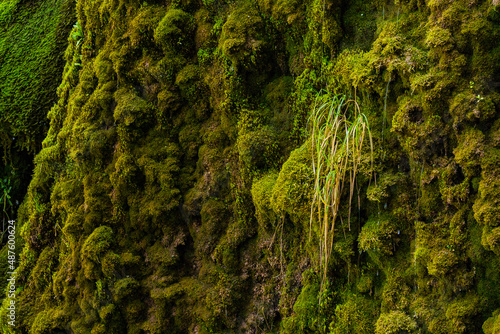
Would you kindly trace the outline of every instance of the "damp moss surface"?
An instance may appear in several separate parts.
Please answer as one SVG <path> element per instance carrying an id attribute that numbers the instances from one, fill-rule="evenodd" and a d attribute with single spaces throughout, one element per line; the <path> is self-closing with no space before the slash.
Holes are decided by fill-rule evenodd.
<path id="1" fill-rule="evenodd" d="M 3 212 L 16 220 L 16 327 L 8 324 L 8 295 L 2 295 L 0 326 L 2 333 L 433 333 L 500 333 L 500 92 L 500 4 L 497 0 L 447 1 L 225 0 L 180 0 L 163 2 L 126 0 L 26 1 L 0 1 L 0 137 L 5 162 L 0 174 L 15 186 L 10 196 L 19 202 Z M 331 142 L 311 141 L 311 131 L 324 125 L 319 113 L 339 98 L 348 106 L 337 113 L 342 120 L 329 119 L 325 124 L 339 124 Z M 0 278 L 8 278 L 5 238 L 0 253 Z M 353 137 L 348 127 L 362 114 L 364 130 Z M 334 203 L 335 208 L 318 217 L 317 203 Z M 320 191 L 317 184 L 330 184 L 335 191 Z M 334 161 L 328 173 L 318 161 Z M 27 171 L 19 171 L 24 160 Z"/>

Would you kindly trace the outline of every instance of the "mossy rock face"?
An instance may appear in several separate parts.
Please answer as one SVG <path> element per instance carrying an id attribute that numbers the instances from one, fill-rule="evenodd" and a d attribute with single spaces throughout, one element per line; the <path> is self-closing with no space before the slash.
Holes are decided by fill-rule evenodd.
<path id="1" fill-rule="evenodd" d="M 374 303 L 370 299 L 354 294 L 353 295 L 344 296 L 345 302 L 336 306 L 335 311 L 335 320 L 332 321 L 329 326 L 330 330 L 329 333 L 333 334 L 362 333 L 374 333 L 374 324 L 378 314 L 377 306 L 376 308 Z"/>
<path id="2" fill-rule="evenodd" d="M 114 239 L 113 232 L 111 228 L 107 226 L 100 226 L 94 230 L 90 236 L 86 239 L 82 247 L 81 254 L 82 262 L 84 265 L 85 275 L 89 277 L 93 277 L 97 274 L 95 265 L 101 262 L 101 259 L 114 243 Z"/>
<path id="3" fill-rule="evenodd" d="M 7 159 L 0 169 L 0 207 L 13 202 L 1 215 L 12 218 L 26 188 L 28 193 L 16 217 L 18 332 L 47 333 L 62 331 L 82 333 L 448 333 L 496 333 L 500 303 L 500 200 L 500 135 L 498 77 L 500 70 L 498 1 L 433 0 L 389 1 L 290 0 L 228 1 L 127 1 L 115 0 L 26 2 L 14 0 L 0 2 L 0 152 Z M 319 231 L 311 216 L 316 171 L 311 151 L 334 155 L 310 143 L 312 110 L 332 94 L 345 96 L 349 108 L 340 110 L 349 120 L 362 113 L 368 125 L 360 155 L 346 157 L 360 163 L 355 171 L 348 162 L 335 222 L 329 231 Z M 7 332 L 7 297 L 0 308 L 0 332 Z M 8 277 L 8 263 L 0 264 L 0 278 Z M 328 244 L 318 242 L 324 234 L 334 234 Z M 32 165 L 28 162 L 32 153 L 38 153 Z M 0 254 L 8 256 L 5 245 Z"/>

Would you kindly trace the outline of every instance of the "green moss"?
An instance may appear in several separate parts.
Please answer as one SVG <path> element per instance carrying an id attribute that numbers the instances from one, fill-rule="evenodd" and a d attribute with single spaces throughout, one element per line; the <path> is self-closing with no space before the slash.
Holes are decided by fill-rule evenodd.
<path id="1" fill-rule="evenodd" d="M 371 201 L 377 202 L 381 202 L 387 199 L 390 195 L 390 187 L 394 186 L 397 182 L 400 176 L 387 173 L 377 177 L 377 182 L 370 185 L 367 190 L 367 198 Z"/>
<path id="2" fill-rule="evenodd" d="M 378 315 L 378 306 L 373 300 L 354 294 L 346 295 L 346 302 L 343 303 L 336 306 L 334 319 L 329 326 L 329 334 L 367 333 L 373 333 L 375 320 Z"/>
<path id="3" fill-rule="evenodd" d="M 311 156 L 309 150 L 310 146 L 307 142 L 304 146 L 293 151 L 288 159 L 284 164 L 279 174 L 273 189 L 271 200 L 271 204 L 274 211 L 278 214 L 288 213 L 297 224 L 302 225 L 306 228 L 309 224 L 310 209 L 312 197 L 313 179 L 312 167 L 310 162 Z"/>
<path id="4" fill-rule="evenodd" d="M 252 187 L 252 197 L 254 205 L 255 205 L 256 213 L 255 213 L 260 226 L 265 228 L 271 224 L 271 226 L 275 223 L 276 215 L 272 209 L 271 200 L 273 189 L 276 183 L 278 176 L 277 172 L 271 172 L 258 179 L 254 180 Z"/>
<path id="5" fill-rule="evenodd" d="M 484 247 L 489 250 L 493 251 L 495 254 L 500 255 L 500 227 L 492 228 L 489 226 L 485 226 L 483 229 L 482 239 L 481 242 Z"/>
<path id="6" fill-rule="evenodd" d="M 480 162 L 479 158 L 483 156 L 484 134 L 480 130 L 472 129 L 465 130 L 467 131 L 461 137 L 460 145 L 454 150 L 455 157 L 455 161 L 460 164 L 464 168 L 469 170 L 473 170 Z"/>
<path id="7" fill-rule="evenodd" d="M 394 334 L 403 333 L 415 333 L 417 329 L 417 325 L 416 322 L 403 312 L 399 311 L 391 311 L 393 312 L 381 314 L 381 315 L 377 321 L 375 333 L 379 334 L 386 333 Z"/>
<path id="8" fill-rule="evenodd" d="M 443 28 L 438 26 L 434 26 L 428 31 L 425 43 L 429 46 L 435 48 L 440 47 L 444 52 L 450 49 L 452 42 L 452 36 L 449 30 Z"/>
<path id="9" fill-rule="evenodd" d="M 140 285 L 134 278 L 128 277 L 119 280 L 115 282 L 112 288 L 114 301 L 118 303 L 123 302 L 125 298 L 126 298 L 134 294 L 138 289 Z"/>
<path id="10" fill-rule="evenodd" d="M 278 154 L 278 145 L 274 129 L 270 127 L 266 126 L 252 131 L 240 131 L 241 133 L 238 138 L 237 146 L 240 160 L 248 170 L 269 168 L 273 166 Z"/>
<path id="11" fill-rule="evenodd" d="M 98 274 L 96 271 L 96 264 L 101 263 L 101 259 L 113 244 L 113 232 L 111 228 L 107 226 L 101 226 L 96 228 L 85 241 L 82 246 L 81 253 L 81 257 L 83 265 L 84 265 L 85 275 L 90 278 Z"/>
<path id="12" fill-rule="evenodd" d="M 4 1 L 0 6 L 0 52 L 2 59 L 0 66 L 0 89 L 1 93 L 0 106 L 0 137 L 4 155 L 12 147 L 33 152 L 40 149 L 42 140 L 48 128 L 46 116 L 53 104 L 56 97 L 56 89 L 60 81 L 64 64 L 63 51 L 67 44 L 67 38 L 69 31 L 75 20 L 74 16 L 73 1 L 60 0 L 53 2 L 46 1 L 33 4 L 27 4 L 17 1 Z"/>
<path id="13" fill-rule="evenodd" d="M 176 77 L 175 82 L 176 86 L 179 87 L 181 94 L 184 98 L 192 100 L 196 95 L 199 91 L 200 88 L 196 84 L 199 78 L 198 66 L 194 65 L 189 65 L 180 70 Z"/>
<path id="14" fill-rule="evenodd" d="M 77 17 L 63 24 L 77 24 L 69 36 L 58 103 L 49 111 L 50 129 L 35 163 L 25 211 L 18 219 L 26 245 L 19 261 L 19 332 L 132 333 L 234 333 L 239 332 L 338 333 L 477 333 L 484 319 L 499 307 L 498 165 L 500 140 L 496 113 L 500 100 L 495 90 L 498 69 L 498 16 L 494 5 L 486 1 L 319 1 L 177 1 L 167 4 L 134 1 L 100 0 L 76 2 Z M 309 235 L 313 179 L 307 120 L 318 90 L 340 94 L 362 107 L 370 122 L 376 180 L 370 179 L 364 151 L 359 170 L 346 169 L 347 176 L 357 174 L 350 218 L 346 191 L 342 195 L 331 256 L 322 287 L 317 273 L 317 230 Z M 21 44 L 11 32 L 43 13 L 53 23 L 47 8 L 60 2 L 31 4 L 4 0 L 0 6 L 0 52 L 6 35 L 12 37 L 12 51 L 1 53 L 0 72 L 19 63 L 13 55 Z M 30 113 L 27 95 L 21 96 L 13 117 Z M 485 327 L 494 328 L 496 320 L 488 320 Z M 1 179 L 10 172 L 0 167 Z M 43 23 L 39 30 L 53 31 Z"/>
<path id="15" fill-rule="evenodd" d="M 491 317 L 486 320 L 483 325 L 482 328 L 485 334 L 496 334 L 500 333 L 500 316 L 499 318 L 500 311 L 496 310 Z"/>
<path id="16" fill-rule="evenodd" d="M 151 116 L 147 102 L 139 97 L 135 94 L 129 90 L 125 89 L 119 89 L 114 95 L 117 105 L 114 111 L 113 116 L 116 122 L 125 126 L 129 126 L 133 125 L 137 126 L 142 124 L 145 121 Z"/>
<path id="17" fill-rule="evenodd" d="M 379 253 L 383 255 L 393 255 L 393 246 L 391 243 L 398 233 L 397 224 L 391 217 L 384 216 L 382 217 L 371 218 L 362 228 L 358 238 L 359 246 L 361 250 L 370 252 Z"/>
<path id="18" fill-rule="evenodd" d="M 191 36 L 194 31 L 194 20 L 192 16 L 180 9 L 169 9 L 156 28 L 154 32 L 154 40 L 165 50 L 189 50 L 192 42 Z"/>
<path id="19" fill-rule="evenodd" d="M 288 318 L 283 321 L 283 333 L 309 332 L 317 330 L 317 313 L 319 309 L 319 300 L 318 298 L 320 286 L 314 274 L 306 271 L 302 275 L 303 285 L 304 285 L 293 307 L 294 314 L 292 317 Z"/>
<path id="20" fill-rule="evenodd" d="M 243 6 L 238 6 L 230 15 L 222 28 L 222 33 L 219 42 L 219 47 L 225 55 L 232 61 L 235 66 L 242 65 L 246 67 L 250 64 L 258 65 L 262 59 L 263 52 L 267 48 L 264 31 L 264 23 L 256 8 L 244 2 Z"/>

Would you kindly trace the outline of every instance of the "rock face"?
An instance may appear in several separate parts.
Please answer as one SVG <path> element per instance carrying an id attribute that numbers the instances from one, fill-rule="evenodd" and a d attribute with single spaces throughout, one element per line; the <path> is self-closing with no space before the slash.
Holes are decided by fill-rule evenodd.
<path id="1" fill-rule="evenodd" d="M 0 309 L 0 326 L 4 333 L 476 333 L 500 334 L 500 85 L 500 7 L 493 0 L 419 0 L 391 1 L 339 0 L 137 1 L 131 0 L 25 1 L 13 0 L 0 2 L 0 135 L 5 164 L 0 171 L 2 192 L 12 180 L 18 196 L 24 196 L 23 183 L 31 182 L 17 213 L 16 328 L 7 324 L 8 297 Z M 342 120 L 328 146 L 311 134 L 319 108 Z M 33 175 L 10 172 L 28 160 L 34 156 Z M 7 245 L 3 245 L 0 276 L 7 277 Z M 355 149 L 335 151 L 348 137 L 358 144 Z M 316 207 L 322 202 L 335 192 L 335 204 L 321 210 Z M 320 156 L 333 164 L 329 175 L 315 159 Z M 355 119 L 363 119 L 367 131 L 361 133 Z"/>

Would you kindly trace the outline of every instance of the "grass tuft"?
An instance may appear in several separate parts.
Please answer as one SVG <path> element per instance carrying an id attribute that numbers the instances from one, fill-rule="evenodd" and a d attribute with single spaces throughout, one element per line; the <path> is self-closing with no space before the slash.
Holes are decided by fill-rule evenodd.
<path id="1" fill-rule="evenodd" d="M 356 100 L 346 100 L 345 95 L 335 95 L 328 97 L 329 101 L 324 104 L 325 96 L 318 95 L 313 111 L 309 119 L 309 129 L 311 138 L 313 171 L 315 177 L 313 198 L 311 207 L 310 224 L 310 235 L 314 229 L 319 231 L 320 247 L 320 266 L 323 276 L 321 282 L 325 282 L 328 262 L 333 248 L 335 225 L 345 184 L 349 183 L 349 214 L 348 221 L 350 230 L 350 214 L 356 179 L 362 156 L 362 150 L 368 138 L 370 149 L 371 168 L 373 166 L 373 143 L 368 121 L 366 115 L 362 113 Z"/>

